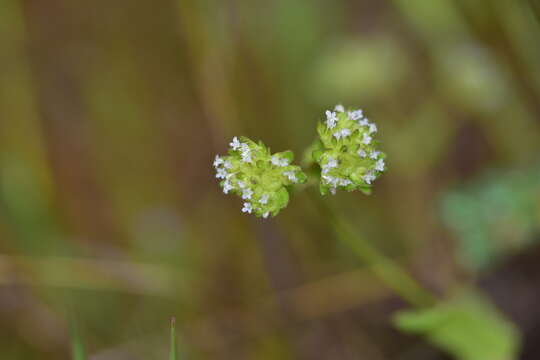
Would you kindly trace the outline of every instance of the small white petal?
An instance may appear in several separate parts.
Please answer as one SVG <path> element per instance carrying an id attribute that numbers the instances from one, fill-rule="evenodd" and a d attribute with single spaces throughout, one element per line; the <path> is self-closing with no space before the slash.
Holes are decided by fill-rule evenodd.
<path id="1" fill-rule="evenodd" d="M 245 202 L 243 206 L 242 211 L 244 213 L 249 213 L 251 214 L 253 209 L 251 203 L 247 202 Z"/>
<path id="2" fill-rule="evenodd" d="M 371 151 L 370 157 L 371 159 L 376 160 L 377 160 L 380 154 L 380 152 L 378 151 L 373 151 L 372 153 Z"/>
<path id="3" fill-rule="evenodd" d="M 291 171 L 287 171 L 283 173 L 288 179 L 294 183 L 296 183 L 298 180 L 296 176 L 295 172 Z"/>
<path id="4" fill-rule="evenodd" d="M 233 187 L 229 181 L 227 180 L 226 180 L 223 185 L 223 192 L 226 194 L 228 194 L 230 190 L 234 189 L 233 188 Z"/>
<path id="5" fill-rule="evenodd" d="M 385 170 L 385 163 L 384 159 L 380 159 L 376 162 L 375 166 L 375 170 L 382 172 Z"/>
<path id="6" fill-rule="evenodd" d="M 366 158 L 367 156 L 367 154 L 365 150 L 361 149 L 358 151 L 358 155 L 362 158 Z"/>
<path id="7" fill-rule="evenodd" d="M 218 167 L 224 163 L 224 160 L 222 158 L 217 155 L 216 156 L 213 164 L 216 168 Z"/>
<path id="8" fill-rule="evenodd" d="M 241 146 L 242 145 L 239 141 L 237 137 L 234 137 L 231 143 L 230 142 L 230 146 L 231 146 L 233 150 L 238 150 Z"/>
<path id="9" fill-rule="evenodd" d="M 226 178 L 228 174 L 226 170 L 222 168 L 219 168 L 217 169 L 216 178 L 220 179 L 224 179 Z"/>
<path id="10" fill-rule="evenodd" d="M 367 145 L 371 143 L 372 139 L 372 138 L 369 134 L 365 133 L 364 133 L 363 137 L 362 142 Z"/>
<path id="11" fill-rule="evenodd" d="M 242 199 L 247 200 L 251 199 L 253 194 L 253 191 L 250 189 L 248 188 L 244 190 L 242 194 Z"/>
<path id="12" fill-rule="evenodd" d="M 361 110 L 355 110 L 357 111 L 352 111 L 348 112 L 348 115 L 349 119 L 354 120 L 358 120 L 362 118 L 363 116 L 363 111 Z"/>
<path id="13" fill-rule="evenodd" d="M 327 161 L 326 166 L 330 168 L 334 168 L 338 166 L 338 162 L 334 159 L 331 157 L 328 158 L 328 163 Z"/>
<path id="14" fill-rule="evenodd" d="M 377 132 L 377 128 L 376 124 L 372 123 L 369 126 L 369 133 L 372 134 L 370 133 L 375 133 Z"/>
<path id="15" fill-rule="evenodd" d="M 333 129 L 336 125 L 336 123 L 338 120 L 336 113 L 331 111 L 326 111 L 326 116 L 327 118 L 326 123 L 328 128 Z"/>
<path id="16" fill-rule="evenodd" d="M 269 195 L 267 194 L 265 194 L 260 198 L 259 203 L 265 205 L 267 204 L 269 199 Z"/>
<path id="17" fill-rule="evenodd" d="M 338 112 L 344 112 L 345 110 L 343 105 L 339 104 L 337 105 L 336 105 L 334 110 Z"/>
<path id="18" fill-rule="evenodd" d="M 363 180 L 369 185 L 376 179 L 376 177 L 373 173 L 369 172 L 367 174 L 363 176 Z"/>
<path id="19" fill-rule="evenodd" d="M 342 138 L 344 138 L 351 135 L 351 133 L 350 129 L 346 128 L 341 130 L 341 134 Z"/>

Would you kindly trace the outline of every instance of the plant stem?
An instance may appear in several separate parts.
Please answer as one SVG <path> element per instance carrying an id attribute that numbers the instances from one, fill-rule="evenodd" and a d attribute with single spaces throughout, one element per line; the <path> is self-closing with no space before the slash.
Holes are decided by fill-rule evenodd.
<path id="1" fill-rule="evenodd" d="M 170 338 L 170 349 L 169 360 L 177 360 L 177 347 L 176 340 L 177 342 L 176 331 L 176 320 L 174 317 L 171 319 Z"/>
<path id="2" fill-rule="evenodd" d="M 317 196 L 310 197 L 319 204 L 319 207 L 330 220 L 336 235 L 337 239 L 351 249 L 357 257 L 365 263 L 369 268 L 369 270 L 404 300 L 414 307 L 426 307 L 431 306 L 436 303 L 436 297 L 428 290 L 423 287 L 400 266 L 390 258 L 386 256 L 368 242 L 358 236 L 351 225 L 340 217 L 335 215 L 335 212 L 324 202 Z"/>

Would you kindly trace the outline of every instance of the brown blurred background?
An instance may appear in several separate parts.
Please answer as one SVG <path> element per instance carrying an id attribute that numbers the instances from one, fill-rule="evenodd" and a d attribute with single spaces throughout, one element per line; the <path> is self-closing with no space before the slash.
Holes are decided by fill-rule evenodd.
<path id="1" fill-rule="evenodd" d="M 243 135 L 262 140 L 275 151 L 294 150 L 298 159 L 316 136 L 315 125 L 335 103 L 362 108 L 378 125 L 389 168 L 369 197 L 356 193 L 343 193 L 323 199 L 365 239 L 410 271 L 419 282 L 443 298 L 464 286 L 481 290 L 521 331 L 523 338 L 519 359 L 540 359 L 540 270 L 538 241 L 540 209 L 540 3 L 533 0 L 385 0 L 195 0 L 141 1 L 0 0 L 0 319 L 0 354 L 2 359 L 69 359 L 74 323 L 91 359 L 166 359 L 169 317 L 176 316 L 182 359 L 449 359 L 445 352 L 417 336 L 399 332 L 391 323 L 392 314 L 406 305 L 367 270 L 336 237 L 329 220 L 313 206 L 305 192 L 293 195 L 289 208 L 267 223 L 241 214 L 241 200 L 221 193 L 211 167 L 215 153 L 224 153 L 232 136 Z"/>

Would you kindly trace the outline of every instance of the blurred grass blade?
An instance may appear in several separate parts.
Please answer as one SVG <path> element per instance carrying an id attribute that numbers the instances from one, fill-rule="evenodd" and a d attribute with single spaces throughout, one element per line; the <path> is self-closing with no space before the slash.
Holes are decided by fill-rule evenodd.
<path id="1" fill-rule="evenodd" d="M 177 354 L 176 333 L 176 319 L 173 317 L 171 320 L 170 341 L 170 351 L 169 360 L 177 360 L 178 358 Z"/>
<path id="2" fill-rule="evenodd" d="M 71 327 L 72 329 L 72 337 L 71 335 L 72 343 L 72 359 L 75 360 L 85 360 L 87 359 L 83 342 L 77 327 L 74 322 Z"/>

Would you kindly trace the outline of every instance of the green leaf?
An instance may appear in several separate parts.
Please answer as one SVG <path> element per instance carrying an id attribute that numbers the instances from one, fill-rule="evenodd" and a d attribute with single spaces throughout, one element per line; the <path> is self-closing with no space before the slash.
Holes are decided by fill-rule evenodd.
<path id="1" fill-rule="evenodd" d="M 288 162 L 292 162 L 294 159 L 294 154 L 291 150 L 280 153 L 281 157 L 286 159 L 290 161 Z"/>
<path id="2" fill-rule="evenodd" d="M 372 188 L 370 187 L 358 187 L 358 191 L 359 189 L 363 194 L 367 195 L 371 195 L 372 193 Z"/>
<path id="3" fill-rule="evenodd" d="M 289 201 L 289 196 L 288 191 L 284 188 L 280 188 L 280 189 L 277 193 L 276 199 L 276 203 L 278 204 L 277 208 L 280 209 L 286 207 Z"/>
<path id="4" fill-rule="evenodd" d="M 439 304 L 432 308 L 399 312 L 395 317 L 395 325 L 403 332 L 422 335 L 432 344 L 462 360 L 507 360 L 516 359 L 520 342 L 520 334 L 514 325 L 486 299 L 477 293 L 470 292 L 456 298 Z"/>
<path id="5" fill-rule="evenodd" d="M 320 181 L 319 188 L 320 192 L 323 196 L 328 194 L 329 190 L 328 186 L 325 185 L 321 182 Z"/>

